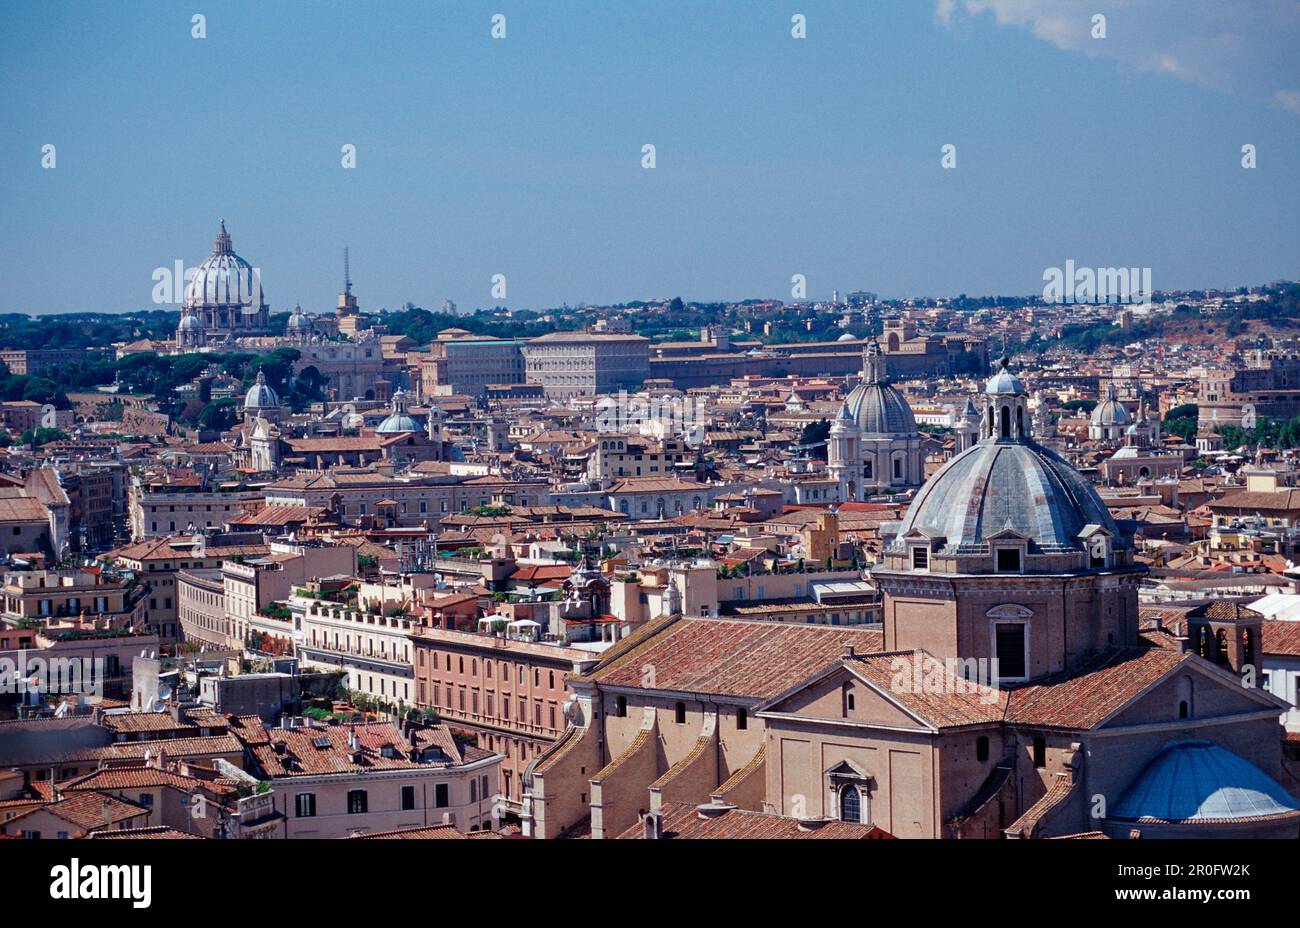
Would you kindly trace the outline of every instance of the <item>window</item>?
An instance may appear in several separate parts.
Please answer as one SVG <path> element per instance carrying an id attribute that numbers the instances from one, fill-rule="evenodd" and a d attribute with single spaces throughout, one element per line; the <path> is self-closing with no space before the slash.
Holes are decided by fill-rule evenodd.
<path id="1" fill-rule="evenodd" d="M 912 565 L 913 569 L 921 570 L 928 569 L 928 549 L 920 546 L 916 546 L 912 548 Z"/>
<path id="2" fill-rule="evenodd" d="M 348 791 L 347 798 L 347 806 L 349 814 L 365 814 L 368 810 L 368 799 L 366 790 L 362 789 L 356 789 Z"/>
<path id="3" fill-rule="evenodd" d="M 744 707 L 737 709 L 736 718 L 736 726 L 737 730 L 747 730 L 747 711 Z"/>
<path id="4" fill-rule="evenodd" d="M 401 810 L 414 810 L 416 807 L 416 791 L 413 785 L 401 786 Z"/>
<path id="5" fill-rule="evenodd" d="M 840 788 L 840 821 L 858 823 L 862 822 L 861 809 L 861 798 L 857 787 L 850 784 Z"/>
<path id="6" fill-rule="evenodd" d="M 682 702 L 677 702 L 675 706 L 675 722 L 678 724 L 685 724 L 686 720 L 686 705 Z"/>
<path id="7" fill-rule="evenodd" d="M 986 736 L 979 736 L 976 741 L 976 758 L 978 762 L 982 763 L 987 761 L 989 757 L 989 738 Z"/>
<path id="8" fill-rule="evenodd" d="M 996 553 L 996 571 L 1001 572 L 1017 573 L 1021 571 L 1021 551 L 1017 548 L 997 548 Z"/>
<path id="9" fill-rule="evenodd" d="M 622 718 L 627 716 L 627 702 L 626 697 L 618 696 L 616 699 L 616 706 L 615 713 L 616 717 Z"/>
<path id="10" fill-rule="evenodd" d="M 441 783 L 435 785 L 435 807 L 442 808 L 449 806 L 449 789 L 448 784 Z"/>
<path id="11" fill-rule="evenodd" d="M 855 699 L 851 684 L 847 683 L 842 686 L 842 716 L 848 718 L 855 708 Z"/>
<path id="12" fill-rule="evenodd" d="M 1035 768 L 1041 769 L 1046 767 L 1046 749 L 1045 738 L 1041 736 L 1033 737 L 1032 748 L 1033 763 Z"/>
<path id="13" fill-rule="evenodd" d="M 998 623 L 995 627 L 996 656 L 998 661 L 998 672 L 1000 676 L 1009 679 L 1022 679 L 1026 677 L 1025 634 L 1025 625 L 1021 623 Z"/>
<path id="14" fill-rule="evenodd" d="M 295 804 L 296 816 L 300 818 L 305 817 L 314 817 L 316 814 L 316 798 L 314 793 L 301 793 L 296 795 L 295 800 Z"/>

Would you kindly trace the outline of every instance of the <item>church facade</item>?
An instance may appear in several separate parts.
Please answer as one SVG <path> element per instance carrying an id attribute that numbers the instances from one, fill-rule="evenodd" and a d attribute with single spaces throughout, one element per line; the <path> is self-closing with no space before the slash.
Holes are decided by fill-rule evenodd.
<path id="1" fill-rule="evenodd" d="M 889 380 L 886 357 L 875 340 L 871 338 L 863 352 L 863 381 L 849 393 L 832 424 L 828 442 L 828 474 L 838 483 L 840 501 L 862 500 L 872 495 L 897 492 L 920 485 L 923 479 L 923 459 L 920 436 L 913 413 L 905 397 Z"/>

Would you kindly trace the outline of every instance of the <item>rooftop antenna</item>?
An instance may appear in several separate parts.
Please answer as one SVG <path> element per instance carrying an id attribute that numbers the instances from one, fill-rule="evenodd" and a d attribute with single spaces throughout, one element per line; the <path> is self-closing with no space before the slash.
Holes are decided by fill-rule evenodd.
<path id="1" fill-rule="evenodd" d="M 351 294 L 350 263 L 349 250 L 345 245 L 344 253 L 345 287 L 345 293 L 349 295 Z"/>

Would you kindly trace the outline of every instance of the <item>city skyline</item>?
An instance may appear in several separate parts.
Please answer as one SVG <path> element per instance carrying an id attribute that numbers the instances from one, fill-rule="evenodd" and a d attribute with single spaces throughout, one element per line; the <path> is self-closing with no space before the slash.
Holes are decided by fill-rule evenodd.
<path id="1" fill-rule="evenodd" d="M 339 5 L 302 14 L 234 2 L 205 10 L 204 38 L 192 38 L 191 14 L 153 5 L 124 21 L 100 6 L 13 9 L 3 42 L 6 142 L 0 152 L 7 313 L 177 309 L 152 303 L 153 270 L 202 261 L 219 217 L 225 217 L 238 252 L 262 269 L 271 310 L 328 311 L 342 285 L 342 247 L 351 247 L 354 287 L 364 305 L 541 308 L 681 297 L 702 302 L 793 297 L 791 277 L 803 274 L 809 300 L 860 288 L 891 298 L 1039 293 L 1045 269 L 1062 265 L 1151 267 L 1155 290 L 1231 288 L 1296 277 L 1295 215 L 1299 76 L 1284 55 L 1300 28 L 1293 4 L 1109 4 L 1105 38 L 1091 37 L 1093 10 L 1079 3 L 809 3 L 743 16 L 723 5 L 651 7 L 469 5 L 447 10 L 398 3 L 361 18 Z M 342 145 L 355 145 L 356 168 L 342 167 Z M 43 145 L 55 145 L 55 167 L 42 167 Z M 1243 145 L 1254 146 L 1255 168 L 1243 167 Z M 505 16 L 503 39 L 491 36 L 496 13 Z M 506 276 L 505 298 L 492 294 L 496 274 Z M 643 167 L 645 144 L 655 145 L 655 167 Z M 942 167 L 950 144 L 956 167 Z"/>

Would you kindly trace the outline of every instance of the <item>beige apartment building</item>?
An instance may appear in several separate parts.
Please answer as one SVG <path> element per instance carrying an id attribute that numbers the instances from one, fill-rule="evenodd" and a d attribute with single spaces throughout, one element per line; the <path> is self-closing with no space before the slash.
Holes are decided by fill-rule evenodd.
<path id="1" fill-rule="evenodd" d="M 314 578 L 356 574 L 356 551 L 351 546 L 308 543 L 271 542 L 267 555 L 256 557 L 239 556 L 223 561 L 219 569 L 183 569 L 177 577 L 180 625 L 183 637 L 220 649 L 240 649 L 249 642 L 255 618 L 271 603 L 287 600 L 295 588 Z"/>
<path id="2" fill-rule="evenodd" d="M 79 569 L 58 570 L 15 571 L 5 574 L 2 590 L 4 609 L 0 619 L 9 628 L 27 619 L 46 623 L 82 616 L 93 618 L 101 617 L 120 625 L 135 625 L 142 620 L 144 612 L 143 599 L 123 580 L 108 579 L 98 572 Z"/>
<path id="3" fill-rule="evenodd" d="M 310 725 L 294 719 L 298 724 L 271 730 L 263 742 L 248 745 L 252 760 L 250 772 L 273 786 L 277 809 L 283 816 L 281 837 L 332 839 L 447 823 L 464 832 L 493 828 L 492 786 L 500 756 L 473 746 L 460 746 L 445 726 L 407 726 L 404 731 L 392 722 L 331 726 Z"/>
<path id="4" fill-rule="evenodd" d="M 255 558 L 267 555 L 271 549 L 259 536 L 256 542 L 244 544 L 245 537 L 235 536 L 212 539 L 186 535 L 180 536 L 149 538 L 103 554 L 101 560 L 133 572 L 149 588 L 144 616 L 147 627 L 156 633 L 163 642 L 172 643 L 180 639 L 180 593 L 178 575 L 180 571 L 200 571 L 218 569 L 224 561 L 236 557 Z"/>
<path id="5" fill-rule="evenodd" d="M 338 603 L 297 597 L 290 606 L 301 629 L 296 636 L 296 649 L 304 668 L 345 671 L 347 689 L 401 709 L 416 704 L 413 665 L 413 637 L 418 634 L 419 622 L 408 615 L 391 616 L 382 613 L 353 611 Z"/>
<path id="6" fill-rule="evenodd" d="M 641 336 L 576 332 L 556 332 L 530 340 L 524 348 L 527 382 L 541 384 L 548 399 L 564 400 L 574 396 L 591 396 L 639 387 L 649 376 L 649 340 Z"/>
<path id="7" fill-rule="evenodd" d="M 218 529 L 239 516 L 262 507 L 264 496 L 263 491 L 184 491 L 172 490 L 160 491 L 143 486 L 137 480 L 131 487 L 129 497 L 129 511 L 132 539 L 138 541 L 163 535 Z"/>
<path id="8" fill-rule="evenodd" d="M 490 632 L 467 632 L 424 626 L 413 639 L 417 705 L 435 710 L 440 718 L 456 730 L 476 734 L 479 745 L 502 755 L 499 780 L 492 785 L 505 815 L 517 818 L 523 814 L 523 772 L 528 763 L 552 745 L 566 729 L 564 704 L 569 695 L 566 684 L 567 677 L 588 667 L 596 658 L 591 652 L 555 643 L 530 641 Z"/>

